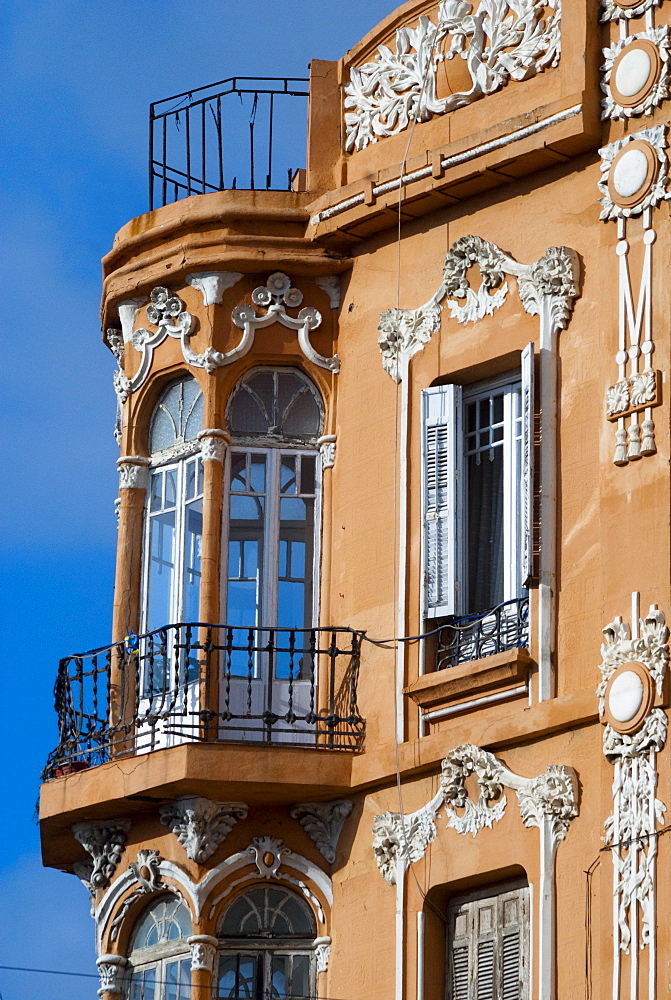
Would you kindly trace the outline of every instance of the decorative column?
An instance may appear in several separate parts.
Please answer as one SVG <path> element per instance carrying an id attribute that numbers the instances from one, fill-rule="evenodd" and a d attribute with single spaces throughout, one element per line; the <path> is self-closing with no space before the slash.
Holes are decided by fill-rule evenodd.
<path id="1" fill-rule="evenodd" d="M 657 796 L 658 772 L 657 757 L 666 742 L 668 717 L 660 706 L 669 659 L 669 634 L 664 614 L 653 604 L 644 618 L 638 618 L 639 593 L 632 594 L 632 627 L 618 617 L 603 630 L 601 678 L 596 691 L 601 719 L 605 726 L 603 737 L 603 753 L 613 768 L 612 813 L 605 821 L 605 841 L 610 848 L 613 881 L 612 940 L 613 955 L 612 1000 L 655 1000 L 657 995 L 657 952 L 656 867 L 658 834 L 664 825 L 666 806 Z M 666 896 L 662 894 L 664 915 L 667 909 Z"/>
<path id="2" fill-rule="evenodd" d="M 119 473 L 118 540 L 114 595 L 112 634 L 112 642 L 121 642 L 131 629 L 138 632 L 139 621 L 144 513 L 150 461 L 146 456 L 122 456 L 117 462 Z M 120 672 L 121 655 L 112 652 L 110 676 L 110 723 L 115 726 L 120 720 L 121 706 L 124 702 L 121 687 L 124 680 Z M 125 702 L 126 711 L 131 715 L 136 710 L 130 697 Z M 130 683 L 127 675 L 124 683 Z"/>
<path id="3" fill-rule="evenodd" d="M 203 481 L 203 520 L 201 550 L 201 574 L 200 621 L 215 624 L 220 620 L 220 583 L 221 537 L 223 494 L 223 468 L 227 447 L 230 442 L 230 436 L 224 429 L 208 428 L 199 433 L 204 476 Z M 216 713 L 218 709 L 218 693 L 216 657 L 206 650 L 201 662 L 200 703 L 203 709 Z M 218 643 L 218 634 L 216 630 L 201 630 L 200 642 L 207 645 L 208 641 Z"/>
<path id="4" fill-rule="evenodd" d="M 218 942 L 217 938 L 211 935 L 197 934 L 191 936 L 187 939 L 191 954 L 191 974 L 192 996 L 195 1000 L 210 998 L 214 993 L 215 983 L 213 977 Z"/>
<path id="5" fill-rule="evenodd" d="M 99 972 L 101 986 L 97 992 L 101 1000 L 118 1000 L 124 994 L 124 971 L 128 960 L 122 956 L 109 954 L 99 957 L 96 962 Z"/>

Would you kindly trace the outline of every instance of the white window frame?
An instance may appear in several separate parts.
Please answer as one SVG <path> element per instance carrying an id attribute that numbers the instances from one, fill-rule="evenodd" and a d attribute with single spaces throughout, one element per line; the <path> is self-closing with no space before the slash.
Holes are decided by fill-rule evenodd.
<path id="1" fill-rule="evenodd" d="M 452 899 L 449 904 L 446 937 L 446 1000 L 529 1000 L 531 980 L 531 890 L 526 882 L 518 882 L 492 886 Z M 505 905 L 514 900 L 519 920 L 505 923 Z M 479 924 L 480 913 L 486 910 L 493 916 L 492 926 L 484 931 Z M 513 950 L 508 943 L 517 937 L 517 976 L 510 961 Z M 485 978 L 491 969 L 491 993 L 487 988 L 488 983 L 478 981 Z M 461 921 L 462 934 L 457 935 L 457 918 Z"/>
<path id="2" fill-rule="evenodd" d="M 261 589 L 262 620 L 247 626 L 266 629 L 276 627 L 278 602 L 279 533 L 279 521 L 280 500 L 282 496 L 292 496 L 280 492 L 281 457 L 286 456 L 309 456 L 315 458 L 315 494 L 313 540 L 311 621 L 304 623 L 296 623 L 296 629 L 316 627 L 318 623 L 320 594 L 322 483 L 322 466 L 319 451 L 313 448 L 275 445 L 271 447 L 237 443 L 228 449 L 224 470 L 224 506 L 222 522 L 221 595 L 221 622 L 227 625 L 228 553 L 230 510 L 230 486 L 231 462 L 234 455 L 245 454 L 261 454 L 266 456 L 266 505 L 264 523 L 264 548 Z"/>
<path id="3" fill-rule="evenodd" d="M 152 522 L 157 516 L 151 512 L 152 487 L 152 477 L 158 473 L 176 470 L 175 525 L 173 543 L 174 569 L 170 595 L 168 620 L 155 627 L 180 623 L 184 620 L 185 582 L 185 547 L 186 513 L 189 504 L 198 499 L 203 500 L 204 474 L 200 451 L 197 445 L 187 455 L 183 455 L 184 447 L 177 445 L 183 454 L 170 461 L 168 457 L 169 451 L 162 453 L 163 461 L 150 469 L 145 508 L 145 520 L 143 538 L 143 568 L 142 575 L 141 632 L 147 632 L 149 624 L 148 618 L 150 593 L 151 553 L 150 549 Z M 187 468 L 191 461 L 195 463 L 197 471 L 197 482 L 200 481 L 201 489 L 191 501 L 186 500 Z"/>
<path id="4" fill-rule="evenodd" d="M 520 597 L 532 578 L 533 548 L 533 440 L 534 426 L 533 372 L 534 344 L 529 344 L 522 353 L 520 370 L 464 388 L 455 384 L 433 386 L 422 391 L 422 459 L 421 470 L 422 534 L 422 567 L 421 604 L 423 617 L 426 621 L 490 610 L 467 607 L 467 531 L 464 416 L 467 403 L 509 386 L 519 386 L 521 441 L 519 463 L 515 443 L 515 420 L 512 392 L 504 397 L 504 602 Z"/>

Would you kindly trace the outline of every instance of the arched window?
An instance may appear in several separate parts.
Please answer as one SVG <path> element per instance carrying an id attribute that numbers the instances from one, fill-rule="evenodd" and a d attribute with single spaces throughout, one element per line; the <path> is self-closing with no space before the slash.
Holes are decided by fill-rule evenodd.
<path id="1" fill-rule="evenodd" d="M 182 900 L 173 896 L 162 896 L 151 904 L 139 918 L 132 937 L 129 964 L 131 972 L 129 1000 L 190 1000 L 191 992 L 190 957 L 187 939 L 191 932 L 191 921 L 187 907 Z"/>
<path id="2" fill-rule="evenodd" d="M 203 396 L 197 382 L 189 375 L 170 384 L 161 395 L 152 415 L 149 436 L 152 465 L 148 490 L 145 544 L 142 629 L 146 632 L 176 622 L 198 620 L 200 598 L 203 474 L 197 435 L 202 428 L 203 412 Z"/>
<path id="3" fill-rule="evenodd" d="M 293 893 L 276 887 L 265 886 L 253 889 L 236 899 L 225 912 L 219 931 L 221 943 L 218 973 L 218 999 L 233 998 L 237 1000 L 269 1000 L 273 997 L 310 999 L 315 993 L 314 951 L 316 932 L 314 916 L 305 902 Z"/>
<path id="4" fill-rule="evenodd" d="M 318 490 L 317 443 L 322 421 L 321 401 L 314 386 L 303 374 L 291 369 L 253 370 L 236 388 L 229 403 L 228 423 L 232 438 L 228 485 L 228 568 L 226 592 L 226 621 L 230 626 L 306 628 L 314 621 L 317 508 Z"/>
<path id="5" fill-rule="evenodd" d="M 288 369 L 254 369 L 243 378 L 231 396 L 227 421 L 232 439 L 226 473 L 223 620 L 229 627 L 232 645 L 222 689 L 224 708 L 236 718 L 245 718 L 244 727 L 235 730 L 235 739 L 257 739 L 264 731 L 263 712 L 273 714 L 292 727 L 283 738 L 304 739 L 297 731 L 313 732 L 315 655 L 310 653 L 310 630 L 317 622 L 317 606 L 320 466 L 317 443 L 322 427 L 322 401 L 313 383 L 298 370 Z"/>

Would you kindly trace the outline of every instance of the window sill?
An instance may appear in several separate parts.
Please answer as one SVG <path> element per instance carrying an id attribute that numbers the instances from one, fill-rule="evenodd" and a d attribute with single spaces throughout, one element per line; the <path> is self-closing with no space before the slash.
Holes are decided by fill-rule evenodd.
<path id="1" fill-rule="evenodd" d="M 403 690 L 421 709 L 436 708 L 464 697 L 495 689 L 503 689 L 526 682 L 532 661 L 528 649 L 521 647 L 517 647 L 506 651 L 456 666 L 423 675 Z"/>

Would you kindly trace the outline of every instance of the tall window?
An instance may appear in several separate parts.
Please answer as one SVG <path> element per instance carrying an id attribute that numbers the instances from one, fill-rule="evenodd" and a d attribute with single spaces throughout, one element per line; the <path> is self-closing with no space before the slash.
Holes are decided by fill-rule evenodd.
<path id="1" fill-rule="evenodd" d="M 221 947 L 218 970 L 218 999 L 231 998 L 239 1000 L 265 1000 L 293 997 L 307 1000 L 315 994 L 314 941 L 317 932 L 314 916 L 305 902 L 294 894 L 279 888 L 265 886 L 253 889 L 233 902 L 225 913 L 219 932 Z"/>
<path id="2" fill-rule="evenodd" d="M 447 970 L 447 1000 L 527 1000 L 529 993 L 529 887 L 519 884 L 490 888 L 453 900 L 448 911 Z"/>
<path id="3" fill-rule="evenodd" d="M 191 994 L 190 957 L 187 939 L 191 932 L 191 922 L 188 910 L 183 901 L 173 896 L 162 896 L 148 907 L 140 918 L 133 933 L 129 962 L 131 973 L 129 1000 L 190 1000 Z"/>
<path id="4" fill-rule="evenodd" d="M 456 385 L 440 385 L 423 391 L 424 586 L 426 618 L 477 615 L 522 596 L 530 574 L 531 520 L 533 481 L 533 407 L 530 389 L 533 347 L 525 352 L 522 372 L 462 389 Z"/>
<path id="5" fill-rule="evenodd" d="M 314 616 L 318 479 L 316 442 L 321 428 L 321 404 L 316 390 L 306 377 L 292 369 L 254 370 L 237 388 L 229 405 L 228 423 L 233 440 L 228 471 L 227 568 L 225 621 L 231 626 L 304 628 L 312 625 Z"/>
<path id="6" fill-rule="evenodd" d="M 197 436 L 202 427 L 203 397 L 197 382 L 191 377 L 185 377 L 171 384 L 162 394 L 152 416 L 149 440 L 152 465 L 148 492 L 145 543 L 143 630 L 148 631 L 173 623 L 198 620 L 200 595 L 203 475 Z"/>

